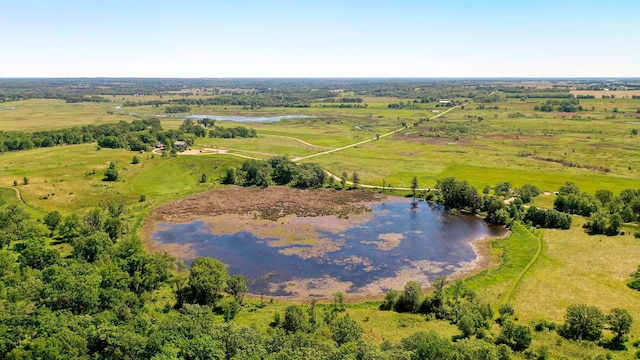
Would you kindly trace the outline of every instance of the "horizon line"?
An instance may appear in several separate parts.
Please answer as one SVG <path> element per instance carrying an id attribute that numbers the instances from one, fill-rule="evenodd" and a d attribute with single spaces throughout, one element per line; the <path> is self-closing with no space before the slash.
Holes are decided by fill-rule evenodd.
<path id="1" fill-rule="evenodd" d="M 50 79 L 173 79 L 196 80 L 249 80 L 253 79 L 264 80 L 495 80 L 581 80 L 604 80 L 618 80 L 622 79 L 627 80 L 640 80 L 640 76 L 586 76 L 582 77 L 578 76 L 543 76 L 539 77 L 531 76 L 497 76 L 457 77 L 453 76 L 431 77 L 396 77 L 392 76 L 386 77 L 359 77 L 300 77 L 294 76 L 290 77 L 284 76 L 264 76 L 254 77 L 250 76 L 228 77 L 178 77 L 170 76 L 150 77 L 144 76 L 140 77 L 130 76 L 45 76 L 23 77 L 6 77 L 0 76 L 0 80 L 27 80 Z"/>

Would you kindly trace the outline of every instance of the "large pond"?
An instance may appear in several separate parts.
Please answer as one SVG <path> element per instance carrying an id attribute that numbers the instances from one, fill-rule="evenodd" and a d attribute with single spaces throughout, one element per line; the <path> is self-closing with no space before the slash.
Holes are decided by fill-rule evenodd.
<path id="1" fill-rule="evenodd" d="M 346 219 L 342 217 L 291 218 L 262 222 L 231 215 L 182 224 L 158 223 L 151 239 L 161 247 L 183 250 L 173 253 L 189 263 L 197 256 L 214 257 L 227 264 L 230 274 L 240 273 L 253 280 L 250 286 L 251 293 L 273 296 L 286 296 L 302 298 L 317 296 L 328 296 L 338 290 L 349 294 L 378 295 L 390 288 L 401 289 L 408 280 L 416 280 L 427 286 L 437 275 L 456 275 L 470 272 L 481 263 L 473 244 L 474 240 L 505 235 L 504 228 L 488 226 L 478 217 L 452 214 L 441 206 L 395 197 L 393 200 L 372 205 L 372 211 Z"/>
<path id="2" fill-rule="evenodd" d="M 292 119 L 299 119 L 316 118 L 316 116 L 300 115 L 271 116 L 267 117 L 245 116 L 217 115 L 178 115 L 174 116 L 169 116 L 173 118 L 184 119 L 203 119 L 207 118 L 215 120 L 224 120 L 245 123 L 249 123 L 276 122 L 281 120 Z"/>

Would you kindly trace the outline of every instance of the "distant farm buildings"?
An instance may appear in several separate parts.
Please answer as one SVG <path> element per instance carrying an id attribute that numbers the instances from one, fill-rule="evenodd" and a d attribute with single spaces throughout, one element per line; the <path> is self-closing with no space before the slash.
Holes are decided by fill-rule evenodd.
<path id="1" fill-rule="evenodd" d="M 445 107 L 449 107 L 454 106 L 454 103 L 450 100 L 439 100 L 438 105 L 439 106 Z"/>
<path id="2" fill-rule="evenodd" d="M 184 141 L 175 141 L 174 143 L 174 147 L 178 150 L 183 150 L 187 148 L 188 146 L 188 144 Z"/>

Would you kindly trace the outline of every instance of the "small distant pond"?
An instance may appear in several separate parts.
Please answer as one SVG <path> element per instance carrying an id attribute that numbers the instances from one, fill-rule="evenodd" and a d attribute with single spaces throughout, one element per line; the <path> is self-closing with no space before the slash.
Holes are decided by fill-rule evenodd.
<path id="1" fill-rule="evenodd" d="M 171 249 L 181 249 L 172 255 L 183 258 L 188 265 L 197 256 L 214 257 L 227 264 L 230 274 L 240 273 L 251 279 L 257 279 L 272 272 L 267 281 L 254 281 L 250 286 L 251 293 L 272 296 L 285 296 L 302 298 L 328 296 L 339 290 L 349 294 L 378 295 L 390 288 L 401 289 L 408 280 L 416 280 L 427 286 L 438 275 L 461 274 L 474 269 L 479 263 L 471 242 L 478 239 L 505 235 L 505 228 L 488 226 L 478 217 L 452 214 L 441 206 L 404 198 L 393 198 L 393 200 L 372 205 L 372 211 L 346 219 L 337 217 L 287 218 L 274 221 L 252 221 L 250 217 L 227 215 L 214 219 L 199 220 L 183 224 L 157 223 L 151 240 L 172 253 Z"/>
<path id="2" fill-rule="evenodd" d="M 215 120 L 224 120 L 244 123 L 271 122 L 276 122 L 281 120 L 292 119 L 299 119 L 316 118 L 316 116 L 300 115 L 290 115 L 280 116 L 262 117 L 240 116 L 214 115 L 179 115 L 175 116 L 169 116 L 173 118 L 184 119 L 202 119 L 207 118 Z"/>

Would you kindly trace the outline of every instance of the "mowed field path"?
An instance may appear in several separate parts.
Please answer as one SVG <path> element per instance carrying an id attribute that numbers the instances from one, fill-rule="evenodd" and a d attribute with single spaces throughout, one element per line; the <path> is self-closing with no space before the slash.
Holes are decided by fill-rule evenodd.
<path id="1" fill-rule="evenodd" d="M 345 146 L 337 148 L 306 156 L 293 158 L 292 161 L 296 162 L 303 160 L 332 153 L 343 150 L 351 148 L 382 138 L 393 135 L 410 127 L 411 126 L 405 126 L 382 135 L 378 136 L 352 144 Z M 428 119 L 432 120 L 441 116 L 459 107 L 460 106 L 454 106 L 449 109 L 434 116 Z"/>

